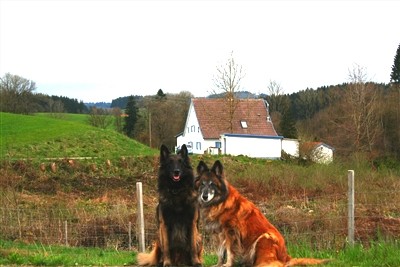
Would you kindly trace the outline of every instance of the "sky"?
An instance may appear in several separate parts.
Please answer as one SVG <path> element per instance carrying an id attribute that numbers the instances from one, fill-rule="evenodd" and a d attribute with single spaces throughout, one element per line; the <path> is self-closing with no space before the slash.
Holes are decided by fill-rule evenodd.
<path id="1" fill-rule="evenodd" d="M 200 1 L 188 0 L 169 1 L 107 0 L 71 0 L 67 1 L 53 0 L 0 0 L 0 76 L 9 73 L 34 81 L 37 88 L 35 92 L 51 95 L 64 96 L 86 102 L 110 102 L 115 98 L 133 95 L 155 95 L 160 88 L 165 93 L 191 92 L 196 98 L 206 96 L 216 90 L 213 80 L 219 66 L 223 66 L 232 54 L 237 64 L 242 66 L 244 73 L 240 89 L 257 94 L 267 93 L 269 83 L 273 81 L 279 84 L 284 93 L 291 93 L 306 89 L 348 82 L 349 71 L 360 65 L 364 70 L 368 80 L 380 83 L 389 83 L 391 70 L 400 40 L 400 1 L 349 0 L 323 1 L 284 0 L 276 1 L 262 0 L 252 1 L 204 0 Z"/>

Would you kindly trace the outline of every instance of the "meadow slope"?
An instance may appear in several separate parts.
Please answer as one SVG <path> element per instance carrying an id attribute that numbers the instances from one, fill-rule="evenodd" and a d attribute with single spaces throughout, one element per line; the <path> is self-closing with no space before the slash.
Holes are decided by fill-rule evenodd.
<path id="1" fill-rule="evenodd" d="M 65 114 L 60 118 L 42 115 L 33 116 L 4 113 L 0 113 L 0 139 L 1 144 L 0 153 L 0 158 L 9 158 L 13 159 L 30 158 L 60 158 L 83 157 L 99 157 L 110 158 L 135 155 L 153 155 L 158 152 L 150 148 L 111 129 L 102 129 L 90 126 L 85 121 L 85 115 L 81 115 Z"/>

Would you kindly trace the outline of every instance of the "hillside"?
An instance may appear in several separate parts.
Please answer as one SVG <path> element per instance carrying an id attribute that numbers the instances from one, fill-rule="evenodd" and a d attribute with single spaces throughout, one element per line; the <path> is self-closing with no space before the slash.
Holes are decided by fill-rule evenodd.
<path id="1" fill-rule="evenodd" d="M 143 155 L 154 155 L 156 151 L 136 141 L 114 131 L 109 129 L 101 129 L 87 125 L 82 118 L 83 115 L 74 115 L 57 118 L 43 115 L 33 116 L 22 115 L 7 113 L 0 113 L 0 135 L 1 139 L 0 158 L 50 158 L 93 157 L 112 158 L 124 156 Z"/>

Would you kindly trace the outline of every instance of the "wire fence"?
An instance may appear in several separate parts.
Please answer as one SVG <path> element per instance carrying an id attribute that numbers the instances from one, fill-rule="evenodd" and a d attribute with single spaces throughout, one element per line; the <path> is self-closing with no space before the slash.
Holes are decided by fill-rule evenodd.
<path id="1" fill-rule="evenodd" d="M 137 207 L 136 203 L 97 206 L 85 205 L 71 208 L 67 207 L 49 206 L 41 208 L 31 207 L 27 204 L 22 202 L 13 204 L 10 200 L 7 205 L 0 206 L 0 237 L 9 240 L 18 240 L 26 242 L 37 242 L 43 244 L 111 248 L 137 251 L 139 246 L 138 240 Z M 288 244 L 295 245 L 300 243 L 307 244 L 314 249 L 341 249 L 348 243 L 348 197 L 345 191 L 343 194 L 324 195 L 319 197 L 312 197 L 305 195 L 301 198 L 295 199 L 276 199 L 272 202 L 264 201 L 256 204 L 270 221 L 282 232 Z M 373 240 L 392 240 L 400 238 L 400 204 L 397 200 L 399 192 L 395 190 L 377 190 L 368 192 L 355 192 L 354 240 L 366 244 Z M 149 208 L 145 213 L 145 245 L 147 249 L 157 237 L 157 227 L 155 223 L 155 210 Z M 215 244 L 212 237 L 204 230 L 205 226 L 201 223 L 201 229 L 205 251 L 210 252 L 215 251 Z"/>

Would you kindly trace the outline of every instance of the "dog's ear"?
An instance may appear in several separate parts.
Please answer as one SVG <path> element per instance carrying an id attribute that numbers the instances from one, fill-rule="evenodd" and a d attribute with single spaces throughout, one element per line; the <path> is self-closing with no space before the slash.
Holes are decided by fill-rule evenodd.
<path id="1" fill-rule="evenodd" d="M 204 172 L 209 171 L 209 169 L 205 162 L 204 161 L 200 161 L 197 167 L 197 173 L 200 177 Z"/>
<path id="2" fill-rule="evenodd" d="M 215 173 L 218 177 L 223 177 L 223 167 L 222 163 L 218 160 L 217 159 L 212 167 L 211 171 Z"/>
<path id="3" fill-rule="evenodd" d="M 170 154 L 170 152 L 167 147 L 163 144 L 162 143 L 160 150 L 160 162 L 165 162 L 168 158 Z"/>
<path id="4" fill-rule="evenodd" d="M 181 148 L 179 153 L 182 157 L 183 158 L 185 159 L 188 158 L 188 151 L 186 145 L 187 144 L 183 144 Z"/>

